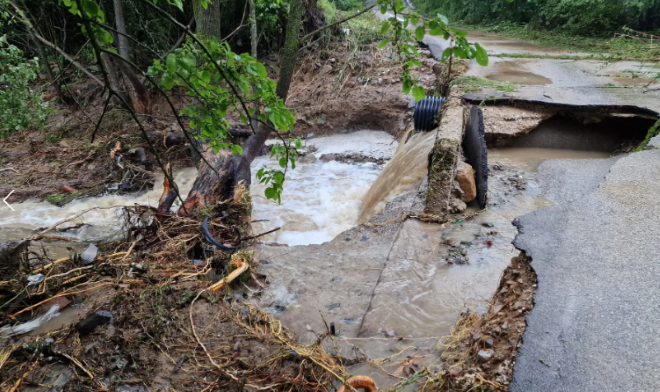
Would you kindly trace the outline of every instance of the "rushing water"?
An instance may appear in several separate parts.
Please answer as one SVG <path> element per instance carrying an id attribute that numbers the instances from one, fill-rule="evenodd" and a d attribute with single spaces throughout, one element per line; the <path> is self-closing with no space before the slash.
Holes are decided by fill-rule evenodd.
<path id="1" fill-rule="evenodd" d="M 395 156 L 390 160 L 381 174 L 363 199 L 358 218 L 359 223 L 366 223 L 377 213 L 383 209 L 388 202 L 398 195 L 418 188 L 428 172 L 428 155 L 433 147 L 435 136 L 435 132 L 427 132 L 414 135 L 398 149 Z"/>
<path id="2" fill-rule="evenodd" d="M 95 242 L 113 239 L 123 235 L 121 221 L 121 207 L 137 204 L 145 204 L 156 206 L 162 193 L 163 175 L 156 176 L 155 187 L 151 190 L 140 194 L 108 195 L 100 197 L 93 197 L 76 200 L 62 207 L 58 207 L 46 201 L 37 202 L 29 201 L 12 205 L 15 211 L 3 211 L 0 220 L 0 240 L 26 237 L 39 228 L 46 228 L 60 221 L 74 216 L 84 211 L 93 209 L 74 221 L 64 224 L 62 228 L 82 224 L 87 224 L 78 229 L 67 232 L 62 235 L 81 242 Z M 187 195 L 196 177 L 197 168 L 184 168 L 175 171 L 175 179 L 183 198 Z"/>
<path id="3" fill-rule="evenodd" d="M 335 161 L 325 162 L 320 158 L 325 154 L 358 153 L 375 158 L 390 159 L 398 145 L 392 137 L 384 131 L 359 131 L 352 133 L 316 138 L 308 141 L 308 147 L 314 145 L 316 161 L 303 160 L 296 163 L 296 170 L 288 170 L 280 205 L 263 197 L 265 185 L 259 183 L 256 177 L 257 170 L 263 166 L 274 168 L 279 167 L 276 159 L 265 157 L 258 157 L 252 164 L 253 177 L 251 191 L 253 202 L 253 229 L 256 234 L 280 227 L 279 231 L 261 238 L 265 242 L 275 242 L 290 245 L 299 245 L 320 244 L 331 240 L 340 233 L 356 225 L 358 217 L 358 209 L 366 193 L 381 171 L 383 166 L 371 162 L 350 164 Z"/>

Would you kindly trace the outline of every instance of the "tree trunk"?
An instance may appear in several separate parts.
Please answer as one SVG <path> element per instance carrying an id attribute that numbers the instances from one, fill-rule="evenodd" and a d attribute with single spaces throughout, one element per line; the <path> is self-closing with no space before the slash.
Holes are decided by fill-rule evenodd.
<path id="1" fill-rule="evenodd" d="M 190 214 L 196 214 L 201 207 L 213 205 L 223 200 L 231 198 L 235 189 L 239 182 L 243 181 L 247 186 L 251 183 L 250 164 L 258 154 L 271 132 L 271 127 L 254 123 L 256 130 L 255 134 L 249 137 L 243 145 L 244 156 L 233 156 L 231 151 L 223 150 L 215 154 L 208 145 L 203 145 L 201 150 L 205 159 L 212 165 L 215 171 L 209 167 L 202 159 L 198 165 L 199 171 L 189 195 L 184 204 L 186 211 Z M 282 100 L 286 100 L 296 64 L 297 56 L 300 44 L 301 31 L 303 23 L 302 18 L 304 7 L 303 0 L 291 0 L 285 39 L 285 44 L 281 54 L 280 76 L 276 88 L 276 93 Z M 211 35 L 209 30 L 200 23 L 199 18 L 197 30 L 201 35 Z"/>
<path id="2" fill-rule="evenodd" d="M 122 4 L 122 0 L 113 0 L 115 19 L 116 28 L 119 33 L 117 38 L 118 46 L 118 51 L 120 56 L 126 59 L 130 59 L 130 45 L 128 40 L 126 27 L 123 10 Z"/>
<path id="3" fill-rule="evenodd" d="M 198 35 L 214 37 L 219 41 L 222 39 L 221 28 L 221 0 L 212 0 L 206 9 L 200 4 L 200 0 L 194 0 L 193 4 L 196 23 L 196 31 Z"/>
<path id="4" fill-rule="evenodd" d="M 43 69 L 47 76 L 49 80 L 53 85 L 55 89 L 59 101 L 66 104 L 60 83 L 57 80 L 47 59 L 46 54 L 40 41 L 37 39 L 32 30 L 28 30 L 31 38 L 34 44 L 36 49 Z"/>
<path id="5" fill-rule="evenodd" d="M 135 111 L 140 112 L 149 113 L 151 109 L 149 94 L 147 89 L 132 68 L 127 64 L 120 61 L 119 66 L 122 72 L 125 85 L 129 91 Z M 127 36 L 127 32 L 123 9 L 122 0 L 113 0 L 113 4 L 115 17 L 115 22 L 117 33 L 118 54 L 123 58 L 130 61 L 130 57 L 131 47 Z M 137 96 L 137 102 L 133 99 Z"/>
<path id="6" fill-rule="evenodd" d="M 251 56 L 255 59 L 257 59 L 258 39 L 257 29 L 256 14 L 256 7 L 255 0 L 249 0 L 250 13 L 249 20 L 251 35 Z"/>

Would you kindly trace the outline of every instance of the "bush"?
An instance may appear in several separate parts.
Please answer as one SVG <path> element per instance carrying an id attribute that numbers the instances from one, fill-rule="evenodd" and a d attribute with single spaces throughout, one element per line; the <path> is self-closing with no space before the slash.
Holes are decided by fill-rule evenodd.
<path id="1" fill-rule="evenodd" d="M 516 0 L 510 3 L 503 0 L 415 0 L 415 3 L 422 12 L 429 14 L 442 13 L 454 20 L 459 20 L 471 24 L 490 25 L 506 22 L 528 24 L 535 29 L 559 30 L 565 33 L 589 36 L 608 36 L 625 26 L 636 30 L 649 31 L 660 28 L 660 1 L 655 0 Z"/>
<path id="2" fill-rule="evenodd" d="M 39 67 L 37 59 L 25 60 L 22 51 L 15 46 L 8 43 L 6 36 L 0 36 L 0 137 L 7 137 L 10 132 L 27 128 L 31 126 L 40 127 L 44 125 L 47 114 L 47 105 L 41 101 L 39 95 L 30 88 L 29 83 L 37 78 Z"/>

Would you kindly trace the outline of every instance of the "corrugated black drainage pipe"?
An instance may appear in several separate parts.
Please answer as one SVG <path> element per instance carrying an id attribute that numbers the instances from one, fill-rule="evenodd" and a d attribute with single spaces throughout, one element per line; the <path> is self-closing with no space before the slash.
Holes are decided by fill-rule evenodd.
<path id="1" fill-rule="evenodd" d="M 445 101 L 445 98 L 439 97 L 425 97 L 416 104 L 414 112 L 414 127 L 416 131 L 430 131 L 438 127 L 439 122 L 438 118 L 440 109 Z"/>

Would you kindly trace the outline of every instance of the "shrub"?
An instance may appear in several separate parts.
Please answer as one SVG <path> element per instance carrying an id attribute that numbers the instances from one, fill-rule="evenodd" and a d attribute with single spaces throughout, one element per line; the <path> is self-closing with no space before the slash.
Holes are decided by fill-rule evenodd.
<path id="1" fill-rule="evenodd" d="M 7 42 L 6 36 L 0 36 L 0 137 L 6 137 L 13 131 L 24 129 L 33 126 L 41 128 L 44 124 L 47 114 L 47 105 L 42 101 L 37 93 L 30 88 L 29 83 L 37 78 L 39 67 L 37 59 L 26 60 L 21 50 Z"/>

